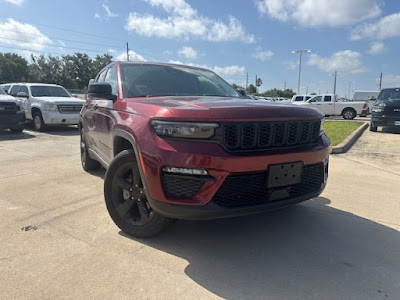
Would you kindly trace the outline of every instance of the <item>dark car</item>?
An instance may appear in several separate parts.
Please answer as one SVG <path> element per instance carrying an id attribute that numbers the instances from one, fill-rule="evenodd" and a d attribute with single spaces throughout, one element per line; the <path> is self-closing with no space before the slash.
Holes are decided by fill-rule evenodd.
<path id="1" fill-rule="evenodd" d="M 175 219 L 211 219 L 258 213 L 287 206 L 318 196 L 324 189 L 328 174 L 328 157 L 332 147 L 323 130 L 323 115 L 315 109 L 304 107 L 247 100 L 221 78 L 210 70 L 180 65 L 152 63 L 114 62 L 103 69 L 89 86 L 88 99 L 81 112 L 80 130 L 81 134 L 81 159 L 84 170 L 89 171 L 102 165 L 107 169 L 104 185 L 105 202 L 112 219 L 123 231 L 132 236 L 145 237 L 155 235 L 167 227 Z"/>
<path id="2" fill-rule="evenodd" d="M 22 106 L 21 101 L 7 94 L 4 90 L 0 88 L 0 129 L 9 129 L 13 132 L 19 133 L 23 131 L 25 122 L 25 113 Z"/>
<path id="3" fill-rule="evenodd" d="M 370 127 L 370 131 L 377 131 L 378 126 L 394 128 L 400 128 L 400 88 L 388 88 L 386 89 L 382 89 L 374 105 L 371 110 L 372 115 L 371 120 Z"/>

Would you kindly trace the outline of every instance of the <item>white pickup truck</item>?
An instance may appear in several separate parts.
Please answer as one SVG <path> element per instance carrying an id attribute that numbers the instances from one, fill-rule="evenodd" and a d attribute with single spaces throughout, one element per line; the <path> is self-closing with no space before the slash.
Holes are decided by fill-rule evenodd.
<path id="1" fill-rule="evenodd" d="M 354 102 L 356 101 L 343 102 L 345 101 L 338 101 L 337 95 L 331 94 L 322 94 L 313 97 L 303 102 L 292 102 L 293 104 L 300 105 L 305 105 L 313 107 L 321 111 L 326 116 L 343 116 L 344 119 L 355 119 L 356 115 L 365 116 L 367 115 L 368 105 L 366 101 Z"/>
<path id="2" fill-rule="evenodd" d="M 38 131 L 43 131 L 47 125 L 74 125 L 79 123 L 79 113 L 86 100 L 84 100 L 73 97 L 66 89 L 61 86 L 53 84 L 31 83 L 12 83 L 8 90 L 9 94 L 22 101 L 22 105 L 25 111 L 26 119 L 29 120 L 33 120 L 34 129 Z"/>

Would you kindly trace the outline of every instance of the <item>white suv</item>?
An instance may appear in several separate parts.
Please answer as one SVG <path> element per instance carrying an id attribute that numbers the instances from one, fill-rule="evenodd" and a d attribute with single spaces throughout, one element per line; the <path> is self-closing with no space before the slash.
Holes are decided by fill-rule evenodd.
<path id="1" fill-rule="evenodd" d="M 9 87 L 8 92 L 11 95 L 21 100 L 27 120 L 33 120 L 35 130 L 42 131 L 45 129 L 46 125 L 75 125 L 79 123 L 79 113 L 86 100 L 84 100 L 73 97 L 64 87 L 53 84 L 29 83 L 14 83 Z"/>

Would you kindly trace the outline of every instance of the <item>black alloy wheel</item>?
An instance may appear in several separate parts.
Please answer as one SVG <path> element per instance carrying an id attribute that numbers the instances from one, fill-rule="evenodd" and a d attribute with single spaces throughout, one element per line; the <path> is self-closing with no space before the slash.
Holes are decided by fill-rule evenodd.
<path id="1" fill-rule="evenodd" d="M 129 235 L 136 237 L 150 237 L 155 235 L 166 229 L 172 223 L 172 219 L 163 216 L 154 211 L 147 200 L 147 198 L 133 150 L 124 150 L 115 157 L 107 171 L 105 178 L 104 187 L 105 199 L 107 208 L 111 217 L 117 226 L 123 231 Z"/>

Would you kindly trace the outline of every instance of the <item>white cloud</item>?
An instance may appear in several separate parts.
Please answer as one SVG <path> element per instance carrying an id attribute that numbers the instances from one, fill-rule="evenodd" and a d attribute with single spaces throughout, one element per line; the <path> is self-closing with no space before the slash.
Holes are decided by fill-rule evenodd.
<path id="1" fill-rule="evenodd" d="M 337 27 L 350 25 L 379 16 L 381 12 L 379 5 L 379 0 L 318 0 L 255 0 L 256 6 L 258 10 L 261 14 L 266 14 L 273 18 L 284 22 L 291 21 L 298 23 L 305 27 Z"/>
<path id="2" fill-rule="evenodd" d="M 129 50 L 129 61 L 147 61 L 147 60 L 143 58 L 143 57 L 132 50 Z M 116 56 L 115 59 L 117 61 L 125 61 L 127 60 L 127 56 L 126 51 L 125 51 Z"/>
<path id="3" fill-rule="evenodd" d="M 366 51 L 370 54 L 381 54 L 385 52 L 385 46 L 383 42 L 372 42 L 368 51 Z"/>
<path id="4" fill-rule="evenodd" d="M 111 11 L 107 5 L 103 3 L 102 6 L 106 12 L 107 17 L 111 18 L 114 17 L 118 17 L 118 14 L 111 12 Z"/>
<path id="5" fill-rule="evenodd" d="M 271 51 L 269 50 L 263 51 L 261 47 L 257 47 L 256 50 L 256 51 L 252 56 L 252 57 L 262 61 L 264 62 L 265 61 L 271 59 L 271 57 L 275 54 Z"/>
<path id="6" fill-rule="evenodd" d="M 195 59 L 197 58 L 197 51 L 195 50 L 191 47 L 184 46 L 177 52 L 179 56 L 185 57 L 185 58 L 194 60 Z"/>
<path id="7" fill-rule="evenodd" d="M 283 63 L 284 67 L 288 70 L 295 70 L 297 68 L 298 64 L 298 63 L 291 61 L 284 61 Z"/>
<path id="8" fill-rule="evenodd" d="M 24 0 L 5 0 L 5 1 L 10 3 L 13 4 L 18 5 L 16 6 L 21 6 L 23 4 Z"/>
<path id="9" fill-rule="evenodd" d="M 323 58 L 316 54 L 311 54 L 307 63 L 308 65 L 317 67 L 321 70 L 327 72 L 332 72 L 336 71 L 348 73 L 360 73 L 366 70 L 362 63 L 361 58 L 361 53 L 349 50 L 341 51 L 334 53 L 331 57 Z"/>
<path id="10" fill-rule="evenodd" d="M 101 19 L 101 18 L 100 14 L 96 13 L 95 12 L 94 18 L 97 19 Z"/>
<path id="11" fill-rule="evenodd" d="M 352 32 L 350 36 L 350 40 L 373 39 L 384 39 L 394 37 L 400 37 L 400 13 L 394 13 L 396 14 L 389 15 L 382 18 L 376 22 L 371 23 L 367 23 L 357 26 Z"/>
<path id="12" fill-rule="evenodd" d="M 2 38 L 0 42 L 11 45 L 30 49 L 39 51 L 44 49 L 46 45 L 44 44 L 50 44 L 52 41 L 45 35 L 40 32 L 37 28 L 32 25 L 25 23 L 21 23 L 9 17 L 6 22 L 0 24 L 0 32 L 2 32 Z"/>
<path id="13" fill-rule="evenodd" d="M 382 79 L 382 86 L 386 88 L 390 87 L 399 86 L 400 86 L 400 75 L 396 75 L 390 74 L 388 75 L 384 75 Z M 378 85 L 379 83 L 379 79 L 378 77 L 376 81 Z"/>
<path id="14" fill-rule="evenodd" d="M 246 33 L 239 20 L 230 15 L 227 24 L 219 20 L 215 20 L 205 17 L 199 15 L 198 12 L 183 0 L 144 0 L 154 7 L 162 7 L 169 15 L 165 18 L 159 18 L 152 15 L 143 15 L 136 13 L 130 13 L 125 28 L 129 31 L 136 31 L 138 34 L 149 37 L 153 36 L 172 39 L 173 38 L 185 38 L 183 39 L 196 38 L 215 42 L 232 41 L 240 41 L 252 44 L 255 40 L 254 36 Z"/>
<path id="15" fill-rule="evenodd" d="M 67 46 L 66 45 L 63 41 L 59 40 L 57 40 L 59 44 L 63 47 Z"/>

